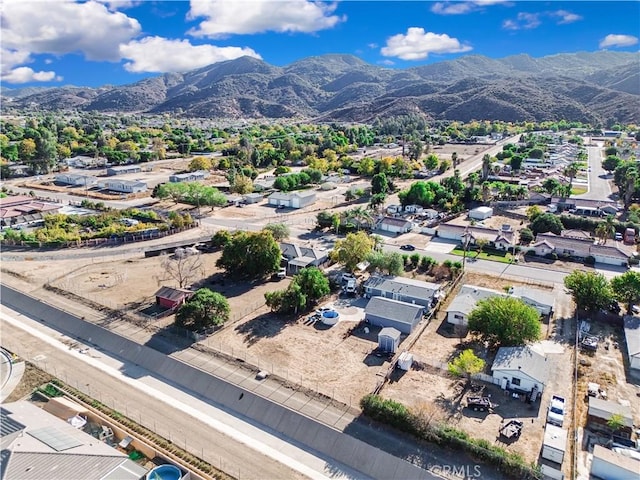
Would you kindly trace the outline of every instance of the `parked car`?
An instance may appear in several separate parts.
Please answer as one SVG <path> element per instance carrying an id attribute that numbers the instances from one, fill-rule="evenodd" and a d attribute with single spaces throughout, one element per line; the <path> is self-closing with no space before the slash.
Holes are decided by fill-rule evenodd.
<path id="1" fill-rule="evenodd" d="M 558 427 L 562 427 L 564 418 L 565 408 L 566 403 L 564 398 L 553 394 L 551 401 L 548 412 L 547 419 L 547 423 L 558 426 Z"/>
<path id="2" fill-rule="evenodd" d="M 618 241 L 622 241 L 623 239 L 623 235 L 621 233 L 617 232 L 615 234 L 615 240 Z"/>
<path id="3" fill-rule="evenodd" d="M 406 245 L 401 245 L 400 248 L 402 250 L 409 251 L 413 251 L 417 248 L 415 246 L 408 244 L 404 244 Z"/>
<path id="4" fill-rule="evenodd" d="M 355 275 L 354 275 L 350 273 L 343 273 L 341 279 L 343 283 L 347 283 L 352 280 L 355 281 L 356 279 Z"/>
<path id="5" fill-rule="evenodd" d="M 608 308 L 609 311 L 613 313 L 620 313 L 621 309 L 621 308 L 618 302 L 614 300 L 612 300 Z"/>

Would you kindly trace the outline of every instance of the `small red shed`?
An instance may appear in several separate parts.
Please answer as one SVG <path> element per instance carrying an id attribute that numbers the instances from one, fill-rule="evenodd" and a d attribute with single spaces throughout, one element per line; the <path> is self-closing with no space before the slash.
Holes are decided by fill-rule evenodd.
<path id="1" fill-rule="evenodd" d="M 189 290 L 172 288 L 173 287 L 162 286 L 155 294 L 156 300 L 156 304 L 168 309 L 173 309 L 180 306 L 194 294 L 194 292 Z"/>

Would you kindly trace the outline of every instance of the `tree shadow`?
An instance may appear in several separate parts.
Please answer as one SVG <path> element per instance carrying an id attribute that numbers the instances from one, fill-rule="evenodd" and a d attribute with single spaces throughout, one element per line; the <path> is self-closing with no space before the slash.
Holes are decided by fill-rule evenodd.
<path id="1" fill-rule="evenodd" d="M 239 279 L 227 275 L 222 272 L 217 272 L 194 285 L 194 289 L 202 288 L 206 288 L 224 295 L 227 299 L 244 295 L 258 285 L 264 283 L 264 279 L 246 280 Z"/>
<path id="2" fill-rule="evenodd" d="M 237 333 L 244 336 L 244 341 L 248 346 L 252 346 L 262 339 L 276 337 L 293 321 L 294 317 L 280 315 L 270 312 L 258 315 L 258 316 L 246 322 L 240 324 L 234 328 Z"/>

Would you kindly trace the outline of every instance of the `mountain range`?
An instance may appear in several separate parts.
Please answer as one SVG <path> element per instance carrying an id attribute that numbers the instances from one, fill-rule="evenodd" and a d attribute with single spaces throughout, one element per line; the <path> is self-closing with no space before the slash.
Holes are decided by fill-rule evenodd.
<path id="1" fill-rule="evenodd" d="M 276 67 L 256 58 L 244 57 L 219 63 L 184 73 L 171 73 L 145 79 L 132 84 L 91 88 L 71 86 L 48 88 L 9 89 L 2 87 L 1 93 L 6 109 L 73 110 L 130 113 L 169 113 L 189 117 L 236 119 L 245 118 L 283 119 L 287 118 L 326 121 L 370 122 L 379 117 L 415 113 L 434 119 L 523 121 L 568 120 L 595 124 L 640 123 L 640 52 L 631 53 L 599 51 L 564 54 L 535 58 L 525 54 L 496 59 L 474 55 L 407 69 L 391 69 L 369 64 L 352 55 L 332 54 L 305 58 L 284 67 Z"/>

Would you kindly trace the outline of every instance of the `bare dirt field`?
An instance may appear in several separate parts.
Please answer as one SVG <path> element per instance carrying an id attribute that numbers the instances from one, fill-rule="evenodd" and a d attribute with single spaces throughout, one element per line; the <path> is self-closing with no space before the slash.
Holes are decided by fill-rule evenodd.
<path id="1" fill-rule="evenodd" d="M 453 152 L 457 153 L 459 161 L 464 161 L 469 157 L 477 154 L 491 147 L 491 145 L 475 145 L 453 144 L 447 144 L 443 145 L 434 145 L 431 147 L 431 151 L 442 159 L 451 159 Z"/>

